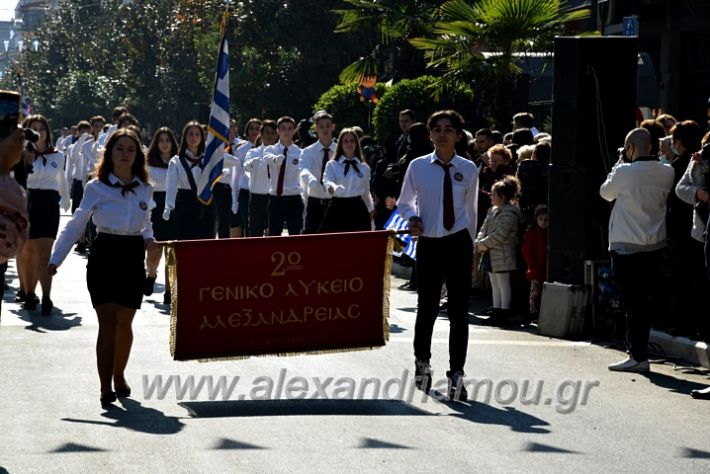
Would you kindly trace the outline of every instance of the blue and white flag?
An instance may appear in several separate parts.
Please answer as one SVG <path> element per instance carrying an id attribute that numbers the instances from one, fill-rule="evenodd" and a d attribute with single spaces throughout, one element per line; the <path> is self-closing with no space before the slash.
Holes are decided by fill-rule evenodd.
<path id="1" fill-rule="evenodd" d="M 221 38 L 217 64 L 217 70 L 209 120 L 205 153 L 202 164 L 203 171 L 197 184 L 198 198 L 203 204 L 210 204 L 213 197 L 212 190 L 222 176 L 225 147 L 229 145 L 230 106 L 229 99 L 229 63 L 228 46 L 226 36 L 226 25 L 227 17 L 225 13 L 222 25 Z"/>
<path id="2" fill-rule="evenodd" d="M 401 234 L 396 237 L 405 248 L 400 252 L 392 252 L 396 256 L 406 255 L 415 260 L 416 260 L 416 250 L 417 240 L 412 238 L 411 234 Z M 408 221 L 403 218 L 399 213 L 397 209 L 395 209 L 386 223 L 384 227 L 387 230 L 394 230 L 396 231 L 408 229 Z"/>

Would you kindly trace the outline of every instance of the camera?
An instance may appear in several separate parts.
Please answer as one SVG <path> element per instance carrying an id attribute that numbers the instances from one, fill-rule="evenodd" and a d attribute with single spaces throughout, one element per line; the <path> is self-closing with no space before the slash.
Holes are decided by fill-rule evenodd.
<path id="1" fill-rule="evenodd" d="M 625 149 L 625 147 L 619 147 L 617 150 L 618 157 L 625 163 L 630 163 L 631 161 L 627 155 Z"/>

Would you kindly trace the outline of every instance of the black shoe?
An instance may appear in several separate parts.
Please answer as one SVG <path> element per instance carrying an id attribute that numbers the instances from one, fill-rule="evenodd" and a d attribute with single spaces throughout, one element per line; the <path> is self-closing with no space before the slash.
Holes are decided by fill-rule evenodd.
<path id="1" fill-rule="evenodd" d="M 447 312 L 448 310 L 448 301 L 444 301 L 440 303 L 439 308 L 439 312 Z"/>
<path id="2" fill-rule="evenodd" d="M 710 386 L 703 389 L 697 390 L 692 390 L 690 394 L 692 398 L 697 399 L 710 400 Z"/>
<path id="3" fill-rule="evenodd" d="M 154 286 L 156 279 L 155 277 L 151 277 L 147 276 L 144 282 L 143 294 L 146 296 L 149 296 L 153 294 L 154 290 Z"/>
<path id="4" fill-rule="evenodd" d="M 116 388 L 115 393 L 116 397 L 121 398 L 126 398 L 130 396 L 131 392 L 131 388 L 129 387 L 125 387 L 121 388 Z"/>
<path id="5" fill-rule="evenodd" d="M 431 371 L 431 367 L 428 361 L 415 360 L 415 387 L 425 393 L 429 393 L 431 387 L 432 379 Z"/>
<path id="6" fill-rule="evenodd" d="M 26 297 L 26 295 L 24 291 L 20 289 L 16 294 L 14 301 L 16 303 L 21 303 L 25 301 Z"/>
<path id="7" fill-rule="evenodd" d="M 86 253 L 87 249 L 87 247 L 85 243 L 78 243 L 75 248 L 74 251 L 77 253 L 82 254 Z"/>
<path id="8" fill-rule="evenodd" d="M 42 306 L 41 310 L 41 314 L 44 316 L 50 316 L 53 308 L 53 303 L 49 297 L 44 296 L 43 295 L 41 307 Z"/>
<path id="9" fill-rule="evenodd" d="M 453 372 L 448 370 L 446 374 L 448 379 L 448 396 L 451 400 L 458 401 L 467 401 L 468 397 L 467 391 L 464 385 L 464 373 L 460 371 Z"/>
<path id="10" fill-rule="evenodd" d="M 117 400 L 116 393 L 114 392 L 107 392 L 109 393 L 101 394 L 100 400 L 101 404 L 102 407 L 107 407 Z"/>
<path id="11" fill-rule="evenodd" d="M 171 303 L 171 293 L 170 291 L 167 291 L 164 293 L 163 304 L 167 305 L 170 305 Z"/>
<path id="12" fill-rule="evenodd" d="M 23 309 L 25 310 L 29 310 L 33 311 L 37 309 L 37 305 L 39 301 L 38 297 L 33 293 L 28 293 L 30 294 L 27 294 L 23 305 Z"/>

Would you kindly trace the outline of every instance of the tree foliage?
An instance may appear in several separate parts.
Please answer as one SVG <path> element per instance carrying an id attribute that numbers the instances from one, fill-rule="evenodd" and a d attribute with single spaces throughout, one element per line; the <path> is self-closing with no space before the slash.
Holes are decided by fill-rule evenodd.
<path id="1" fill-rule="evenodd" d="M 358 126 L 362 128 L 368 135 L 371 131 L 371 126 L 372 114 L 375 109 L 375 105 L 370 103 L 365 103 L 360 101 L 360 96 L 357 91 L 357 83 L 353 82 L 348 84 L 337 84 L 322 94 L 314 106 L 314 110 L 325 110 L 332 114 L 339 129 L 347 127 Z M 375 87 L 378 97 L 382 97 L 388 88 L 383 84 L 379 82 Z"/>
<path id="2" fill-rule="evenodd" d="M 36 111 L 47 115 L 54 126 L 68 125 L 97 113 L 107 115 L 114 105 L 125 104 L 146 125 L 153 129 L 164 124 L 178 129 L 193 116 L 193 103 L 210 103 L 219 38 L 219 22 L 226 3 L 222 0 L 143 0 L 124 5 L 121 0 L 62 0 L 37 33 L 39 51 L 25 50 L 0 85 L 11 90 L 21 86 Z M 364 46 L 334 32 L 338 17 L 317 0 L 243 0 L 232 3 L 229 27 L 230 67 L 232 114 L 243 120 L 253 116 L 274 118 L 280 115 L 308 116 L 316 99 L 335 82 L 341 69 L 364 52 Z M 343 4 L 337 0 L 330 3 L 337 8 Z"/>
<path id="3" fill-rule="evenodd" d="M 398 122 L 399 112 L 404 109 L 410 109 L 414 111 L 418 121 L 425 122 L 428 116 L 437 110 L 446 109 L 454 109 L 466 116 L 472 111 L 474 94 L 469 87 L 462 85 L 448 89 L 447 93 L 440 95 L 438 99 L 432 99 L 431 94 L 437 80 L 434 76 L 422 76 L 416 79 L 402 80 L 388 89 L 381 98 L 375 110 L 373 119 L 376 137 L 383 143 L 394 134 L 400 133 Z"/>

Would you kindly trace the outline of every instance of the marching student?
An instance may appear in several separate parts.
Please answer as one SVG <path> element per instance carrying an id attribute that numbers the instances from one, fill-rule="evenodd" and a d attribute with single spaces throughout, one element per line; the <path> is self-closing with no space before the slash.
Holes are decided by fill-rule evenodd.
<path id="1" fill-rule="evenodd" d="M 323 219 L 320 229 L 321 233 L 367 231 L 372 229 L 372 219 L 374 215 L 374 205 L 370 189 L 370 180 L 371 172 L 369 166 L 364 162 L 358 137 L 353 129 L 347 128 L 342 130 L 338 138 L 335 153 L 336 159 L 327 163 L 325 170 L 324 186 L 332 197 Z"/>
<path id="2" fill-rule="evenodd" d="M 43 292 L 41 314 L 48 317 L 54 307 L 50 297 L 52 278 L 47 271 L 51 250 L 58 231 L 60 215 L 60 205 L 66 212 L 69 208 L 69 192 L 64 171 L 66 161 L 64 154 L 53 148 L 51 130 L 45 117 L 41 115 L 31 115 L 25 119 L 23 127 L 31 128 L 39 133 L 40 137 L 36 144 L 34 152 L 25 151 L 25 160 L 32 165 L 32 170 L 27 179 L 27 186 L 29 197 L 29 220 L 30 224 L 29 239 L 21 252 L 21 261 L 18 267 L 22 294 L 18 294 L 18 298 L 24 297 L 24 310 L 35 310 L 38 300 L 35 294 L 35 289 L 39 280 Z"/>
<path id="3" fill-rule="evenodd" d="M 98 228 L 98 236 L 92 243 L 87 268 L 87 284 L 93 306 L 97 314 L 99 326 L 96 348 L 98 373 L 100 378 L 102 407 L 110 404 L 120 397 L 130 397 L 131 390 L 125 379 L 125 370 L 130 354 L 133 337 L 131 326 L 136 310 L 140 308 L 145 277 L 144 258 L 145 250 L 155 246 L 150 218 L 150 208 L 152 204 L 152 187 L 148 182 L 148 174 L 140 140 L 131 129 L 122 129 L 115 132 L 107 141 L 104 157 L 99 163 L 97 177 L 88 183 L 80 206 L 59 237 L 47 270 L 53 276 L 91 217 Z"/>
<path id="4" fill-rule="evenodd" d="M 171 212 L 175 210 L 176 239 L 183 240 L 214 239 L 216 228 L 216 216 L 214 200 L 207 206 L 198 200 L 197 184 L 203 171 L 202 162 L 204 157 L 206 134 L 201 124 L 196 121 L 190 121 L 184 126 L 178 154 L 170 160 L 166 178 L 166 197 L 163 217 L 166 221 L 170 220 Z M 223 167 L 241 167 L 241 163 L 233 156 L 225 153 Z"/>
<path id="5" fill-rule="evenodd" d="M 325 214 L 331 201 L 331 196 L 324 184 L 324 175 L 327 163 L 335 156 L 340 156 L 335 153 L 336 145 L 333 139 L 335 125 L 332 115 L 322 110 L 314 116 L 318 141 L 303 149 L 301 160 L 301 177 L 307 200 L 304 233 L 311 234 L 319 231 Z"/>
<path id="6" fill-rule="evenodd" d="M 231 178 L 232 219 L 230 231 L 230 237 L 235 237 L 250 236 L 248 224 L 249 220 L 250 178 L 246 172 L 240 173 L 232 173 Z M 246 125 L 246 133 L 247 141 L 237 145 L 236 140 L 232 144 L 232 149 L 236 151 L 235 155 L 241 163 L 243 171 L 246 160 L 246 155 L 255 145 L 259 136 L 261 124 L 261 120 L 257 118 L 251 118 Z"/>
<path id="7" fill-rule="evenodd" d="M 468 343 L 468 304 L 473 258 L 473 239 L 475 235 L 478 185 L 478 169 L 474 163 L 455 154 L 455 145 L 463 137 L 463 118 L 453 110 L 435 112 L 430 116 L 427 124 L 435 151 L 412 161 L 405 174 L 402 190 L 397 204 L 400 214 L 408 220 L 412 235 L 419 237 L 417 249 L 418 281 L 418 301 L 414 340 L 415 364 L 415 385 L 427 393 L 431 384 L 431 338 L 438 311 L 442 285 L 445 281 L 448 292 L 448 316 L 450 323 L 449 349 L 448 396 L 454 399 L 467 399 L 467 394 L 463 384 L 464 369 Z"/>
<path id="8" fill-rule="evenodd" d="M 303 216 L 304 206 L 301 194 L 300 177 L 300 159 L 302 150 L 293 143 L 293 136 L 295 131 L 296 123 L 292 117 L 286 116 L 277 119 L 277 131 L 279 142 L 264 149 L 264 158 L 269 165 L 271 186 L 269 191 L 270 199 L 268 207 L 269 229 L 269 236 L 278 236 L 282 234 L 285 222 L 289 235 L 299 235 L 303 227 Z"/>
<path id="9" fill-rule="evenodd" d="M 176 139 L 172 131 L 167 127 L 161 127 L 155 133 L 148 149 L 147 160 L 149 172 L 153 185 L 153 198 L 155 205 L 151 213 L 151 219 L 153 227 L 154 237 L 157 241 L 165 241 L 176 240 L 175 220 L 172 216 L 166 221 L 161 218 L 165 209 L 166 193 L 166 180 L 169 163 L 172 157 L 178 154 L 178 147 Z M 147 257 L 147 277 L 143 294 L 148 297 L 153 293 L 154 285 L 157 275 L 157 269 L 164 250 L 159 246 L 148 248 Z M 171 295 L 168 274 L 166 269 L 164 304 L 171 304 Z"/>
<path id="10" fill-rule="evenodd" d="M 83 187 L 87 181 L 86 168 L 83 163 L 82 154 L 85 142 L 91 137 L 92 127 L 90 122 L 83 120 L 76 125 L 78 136 L 77 140 L 67 148 L 66 157 L 65 179 L 70 185 L 71 209 L 72 215 L 80 204 L 83 194 Z M 77 252 L 85 252 L 85 243 L 80 249 L 77 245 Z"/>
<path id="11" fill-rule="evenodd" d="M 262 237 L 268 228 L 268 218 L 269 190 L 271 185 L 269 165 L 264 158 L 264 149 L 273 145 L 277 142 L 276 122 L 272 120 L 264 120 L 260 127 L 260 133 L 255 142 L 255 146 L 246 153 L 244 169 L 248 177 L 249 188 L 248 233 L 249 237 Z"/>
<path id="12" fill-rule="evenodd" d="M 222 171 L 221 179 L 215 184 L 212 190 L 215 207 L 217 224 L 217 232 L 218 238 L 226 238 L 233 237 L 232 232 L 234 226 L 237 233 L 236 227 L 240 226 L 232 212 L 233 207 L 232 202 L 232 183 L 233 175 L 238 181 L 241 173 L 233 173 L 230 168 L 225 167 Z M 230 119 L 228 142 L 225 152 L 231 155 L 236 155 L 236 151 L 241 142 L 238 136 L 238 127 L 235 119 Z M 238 231 L 241 235 L 241 228 Z"/>
<path id="13" fill-rule="evenodd" d="M 118 123 L 119 119 L 122 115 L 130 113 L 129 112 L 128 108 L 124 106 L 118 106 L 113 109 L 111 117 L 112 119 L 112 123 L 106 132 L 101 134 L 98 140 L 101 146 L 105 146 L 104 145 L 113 133 L 119 128 Z"/>

